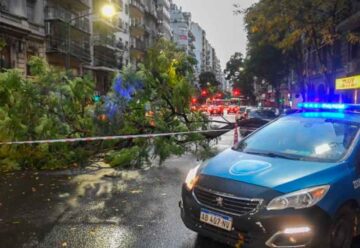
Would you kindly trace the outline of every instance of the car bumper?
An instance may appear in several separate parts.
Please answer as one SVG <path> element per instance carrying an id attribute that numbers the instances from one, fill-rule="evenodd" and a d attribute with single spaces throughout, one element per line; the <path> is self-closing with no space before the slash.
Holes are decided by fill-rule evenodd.
<path id="1" fill-rule="evenodd" d="M 276 247 L 327 247 L 327 243 L 328 231 L 331 221 L 330 217 L 322 210 L 318 207 L 314 207 L 310 209 L 301 210 L 268 211 L 263 208 L 251 215 L 250 214 L 242 216 L 233 215 L 216 210 L 203 206 L 194 198 L 193 194 L 183 187 L 182 196 L 182 200 L 179 204 L 181 211 L 181 217 L 185 225 L 190 229 L 202 235 L 223 243 L 233 246 L 247 248 Z M 201 209 L 208 209 L 212 211 L 232 217 L 233 221 L 233 227 L 232 231 L 228 231 L 200 222 L 200 215 Z M 301 227 L 308 227 L 312 230 L 308 233 L 302 234 L 284 234 L 283 231 L 287 228 L 298 228 Z"/>

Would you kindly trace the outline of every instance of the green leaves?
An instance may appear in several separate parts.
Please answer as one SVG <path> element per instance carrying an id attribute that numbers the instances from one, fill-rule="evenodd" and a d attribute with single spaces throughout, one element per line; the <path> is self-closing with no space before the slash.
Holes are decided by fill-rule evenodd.
<path id="1" fill-rule="evenodd" d="M 191 79 L 193 61 L 182 51 L 177 49 L 175 44 L 161 39 L 153 48 L 149 49 L 145 62 L 137 72 L 128 67 L 121 73 L 123 84 L 128 87 L 135 89 L 126 100 L 121 98 L 121 94 L 113 90 L 101 101 L 95 104 L 93 100 L 95 86 L 94 82 L 87 77 L 70 78 L 63 72 L 50 67 L 42 59 L 34 57 L 29 61 L 32 77 L 26 77 L 20 72 L 15 69 L 0 73 L 0 141 L 14 141 L 88 137 L 100 135 L 145 134 L 199 130 L 206 127 L 202 115 L 190 113 L 190 100 L 194 90 Z M 202 135 L 193 135 L 181 137 L 165 137 L 154 139 L 135 139 L 86 143 L 84 142 L 70 144 L 66 143 L 32 145 L 0 146 L 0 171 L 16 170 L 25 168 L 46 169 L 54 169 L 70 167 L 73 163 L 84 164 L 94 155 L 112 150 L 105 159 L 114 167 L 138 167 L 149 161 L 150 157 L 159 157 L 161 162 L 173 155 L 180 155 L 187 151 L 193 151 L 195 147 L 201 147 L 193 144 L 207 144 Z M 109 112 L 116 113 L 113 119 Z"/>
<path id="2" fill-rule="evenodd" d="M 89 135 L 93 135 L 93 128 L 92 117 L 88 112 L 89 107 L 85 99 L 90 98 L 92 92 L 93 84 L 87 80 L 79 78 L 64 80 L 64 76 L 63 72 L 59 72 L 51 69 L 41 58 L 33 57 L 29 63 L 33 76 L 30 78 L 25 78 L 22 73 L 16 70 L 9 70 L 0 74 L 0 140 L 2 141 L 50 139 Z M 74 150 L 73 145 L 60 145 L 62 146 L 52 145 L 23 145 L 6 147 L 6 146 L 0 148 L 0 170 L 7 170 L 25 168 L 46 168 L 50 169 L 54 165 L 56 168 L 69 166 L 74 158 L 76 161 L 76 156 L 67 156 L 71 150 Z M 56 163 L 49 163 L 49 161 L 56 161 Z"/>

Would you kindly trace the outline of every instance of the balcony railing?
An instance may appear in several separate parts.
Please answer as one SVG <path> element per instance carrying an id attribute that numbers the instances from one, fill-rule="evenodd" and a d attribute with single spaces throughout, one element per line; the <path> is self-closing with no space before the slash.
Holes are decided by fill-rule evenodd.
<path id="1" fill-rule="evenodd" d="M 137 8 L 142 12 L 146 11 L 145 10 L 145 7 L 143 3 L 139 0 L 130 0 L 130 5 L 131 5 Z"/>
<path id="2" fill-rule="evenodd" d="M 121 58 L 115 53 L 104 53 L 103 51 L 99 50 L 94 50 L 94 66 L 101 67 L 106 67 L 112 69 L 120 69 L 121 67 Z"/>
<path id="3" fill-rule="evenodd" d="M 66 23 L 67 22 L 72 19 L 76 17 L 77 16 L 73 13 L 59 6 L 57 7 L 46 7 L 45 10 L 45 19 L 48 20 L 60 20 Z M 90 32 L 90 23 L 89 19 L 84 17 L 72 22 L 71 25 L 72 26 L 78 29 L 88 33 Z"/>
<path id="4" fill-rule="evenodd" d="M 115 49 L 124 50 L 126 50 L 124 43 L 119 40 L 115 40 L 117 39 L 114 37 L 110 37 L 99 35 L 94 35 L 93 38 L 93 44 L 96 46 L 104 46 L 111 47 Z"/>
<path id="5" fill-rule="evenodd" d="M 146 45 L 144 41 L 134 41 L 136 42 L 132 42 L 130 46 L 131 49 L 139 50 L 144 51 L 146 50 Z"/>
<path id="6" fill-rule="evenodd" d="M 80 45 L 79 42 L 74 41 L 70 41 L 69 54 L 83 61 L 91 61 L 90 52 L 90 46 L 91 45 L 87 44 Z M 46 42 L 47 46 L 46 47 L 48 53 L 55 52 L 61 53 L 66 55 L 68 52 L 67 44 L 65 39 L 54 39 L 48 38 Z"/>
<path id="7" fill-rule="evenodd" d="M 151 5 L 151 7 L 149 6 L 145 6 L 145 12 L 146 12 L 151 15 L 155 18 L 157 19 L 158 18 L 157 11 L 157 7 L 156 9 L 155 5 Z"/>

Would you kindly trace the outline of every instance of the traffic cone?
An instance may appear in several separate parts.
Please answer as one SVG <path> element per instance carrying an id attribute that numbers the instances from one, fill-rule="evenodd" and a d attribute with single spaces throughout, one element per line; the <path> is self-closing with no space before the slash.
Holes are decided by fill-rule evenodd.
<path id="1" fill-rule="evenodd" d="M 234 145 L 236 145 L 238 143 L 239 139 L 238 128 L 237 121 L 235 121 L 234 137 Z"/>

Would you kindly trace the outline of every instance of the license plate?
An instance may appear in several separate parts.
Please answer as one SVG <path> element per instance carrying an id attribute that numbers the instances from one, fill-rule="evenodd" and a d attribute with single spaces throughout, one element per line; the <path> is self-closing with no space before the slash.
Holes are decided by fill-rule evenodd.
<path id="1" fill-rule="evenodd" d="M 229 231 L 231 231 L 232 227 L 232 218 L 228 216 L 227 216 L 217 213 L 204 209 L 202 209 L 201 212 L 200 217 L 200 221 L 219 228 Z"/>

